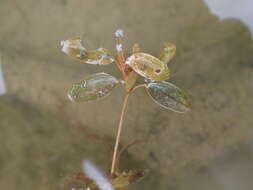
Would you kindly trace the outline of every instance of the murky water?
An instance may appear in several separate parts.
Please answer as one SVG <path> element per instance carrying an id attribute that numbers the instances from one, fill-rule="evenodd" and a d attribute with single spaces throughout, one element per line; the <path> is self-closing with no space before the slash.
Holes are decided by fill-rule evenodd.
<path id="1" fill-rule="evenodd" d="M 60 40 L 80 36 L 88 50 L 103 46 L 115 54 L 115 29 L 123 28 L 125 33 L 123 45 L 126 55 L 130 55 L 133 43 L 139 43 L 142 51 L 158 56 L 164 42 L 174 43 L 177 47 L 176 55 L 168 65 L 173 74 L 169 81 L 183 89 L 189 94 L 192 101 L 192 111 L 185 114 L 178 114 L 162 108 L 153 102 L 143 88 L 130 97 L 123 128 L 121 148 L 134 141 L 139 141 L 121 155 L 121 171 L 135 169 L 149 169 L 148 176 L 138 183 L 129 187 L 129 189 L 167 189 L 182 190 L 186 189 L 247 190 L 252 188 L 252 160 L 253 125 L 252 113 L 253 74 L 252 11 L 253 5 L 250 0 L 236 1 L 189 0 L 184 2 L 176 0 L 141 1 L 104 1 L 100 0 L 88 1 L 45 0 L 40 2 L 29 0 L 23 2 L 15 0 L 0 2 L 0 95 L 0 124 L 1 128 L 0 139 L 0 189 L 71 189 L 65 185 L 72 175 L 82 171 L 83 160 L 90 160 L 103 172 L 110 170 L 112 150 L 124 94 L 124 89 L 120 87 L 114 89 L 110 96 L 100 101 L 88 103 L 72 103 L 67 96 L 67 92 L 74 83 L 93 73 L 106 72 L 119 78 L 120 74 L 115 65 L 103 66 L 86 65 L 72 59 L 60 52 Z M 143 79 L 139 76 L 138 83 L 142 83 Z"/>
<path id="2" fill-rule="evenodd" d="M 0 95 L 4 95 L 6 92 L 6 86 L 3 72 L 1 62 L 0 65 Z"/>

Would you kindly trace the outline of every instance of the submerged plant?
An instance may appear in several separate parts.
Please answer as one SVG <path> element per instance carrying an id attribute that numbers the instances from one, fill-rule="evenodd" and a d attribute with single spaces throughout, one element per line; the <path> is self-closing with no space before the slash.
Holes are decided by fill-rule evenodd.
<path id="1" fill-rule="evenodd" d="M 61 41 L 62 51 L 66 54 L 86 64 L 107 65 L 115 63 L 122 75 L 121 80 L 107 73 L 98 73 L 87 76 L 72 86 L 68 93 L 68 96 L 71 101 L 78 102 L 84 101 L 85 102 L 93 101 L 108 96 L 117 85 L 125 85 L 126 94 L 124 98 L 123 105 L 120 117 L 112 161 L 112 165 L 110 171 L 110 177 L 114 176 L 114 180 L 119 177 L 122 178 L 120 172 L 116 171 L 116 163 L 118 159 L 120 137 L 129 96 L 137 89 L 143 87 L 154 101 L 156 103 L 165 108 L 178 113 L 184 113 L 190 110 L 190 102 L 186 93 L 172 83 L 166 81 L 170 76 L 170 70 L 166 64 L 174 57 L 176 50 L 176 46 L 171 43 L 165 43 L 158 59 L 157 58 L 149 54 L 141 52 L 138 44 L 135 44 L 132 49 L 132 55 L 125 59 L 122 43 L 123 31 L 119 29 L 115 33 L 117 42 L 116 46 L 117 54 L 117 58 L 111 55 L 107 49 L 103 48 L 99 48 L 95 50 L 88 50 L 83 46 L 79 37 Z M 145 83 L 136 86 L 136 81 L 139 76 L 145 77 Z M 134 173 L 130 173 L 126 181 L 136 174 Z"/>

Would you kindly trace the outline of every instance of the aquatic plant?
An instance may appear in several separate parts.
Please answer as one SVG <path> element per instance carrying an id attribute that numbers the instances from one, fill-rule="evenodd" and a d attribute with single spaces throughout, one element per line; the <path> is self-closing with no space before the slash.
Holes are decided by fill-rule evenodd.
<path id="1" fill-rule="evenodd" d="M 98 73 L 87 76 L 72 86 L 68 93 L 68 96 L 71 101 L 78 102 L 88 102 L 103 98 L 109 95 L 116 86 L 120 85 L 124 85 L 126 94 L 125 95 L 121 112 L 113 154 L 112 164 L 110 171 L 110 175 L 114 180 L 123 175 L 117 171 L 116 164 L 119 154 L 119 145 L 122 128 L 128 100 L 129 96 L 138 88 L 145 88 L 150 97 L 159 105 L 174 112 L 184 113 L 190 110 L 190 102 L 186 93 L 175 85 L 164 80 L 168 80 L 171 74 L 167 64 L 173 57 L 176 51 L 176 46 L 171 43 L 165 43 L 158 59 L 157 58 L 149 54 L 141 52 L 139 45 L 135 43 L 132 49 L 132 55 L 127 58 L 125 58 L 122 45 L 123 31 L 119 29 L 115 33 L 117 43 L 116 44 L 117 56 L 115 57 L 111 55 L 107 49 L 103 48 L 99 48 L 95 50 L 88 50 L 83 46 L 79 37 L 77 37 L 61 41 L 62 51 L 69 56 L 74 58 L 83 63 L 99 65 L 103 66 L 115 63 L 122 75 L 121 80 L 107 73 Z M 136 85 L 136 81 L 139 76 L 144 77 L 144 83 L 142 84 Z M 137 174 L 131 171 L 127 176 L 126 181 Z"/>

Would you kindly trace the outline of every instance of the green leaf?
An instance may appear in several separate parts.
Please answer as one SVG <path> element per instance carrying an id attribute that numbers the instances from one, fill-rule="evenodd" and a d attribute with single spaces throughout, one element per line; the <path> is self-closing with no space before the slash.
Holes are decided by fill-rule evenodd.
<path id="1" fill-rule="evenodd" d="M 83 101 L 89 102 L 90 101 L 97 100 L 97 99 L 105 97 L 109 95 L 113 89 L 119 82 L 116 78 L 108 74 L 104 73 L 95 73 L 97 74 L 90 75 L 86 77 L 82 80 L 79 82 L 75 83 L 69 91 L 68 94 L 69 99 L 76 102 Z"/>
<path id="2" fill-rule="evenodd" d="M 147 91 L 148 93 L 156 103 L 165 108 L 171 110 L 175 112 L 183 113 L 189 111 L 190 109 L 190 102 L 188 97 L 186 93 L 171 83 L 164 81 L 160 81 L 162 82 L 156 81 L 158 82 L 150 82 L 147 86 Z"/>

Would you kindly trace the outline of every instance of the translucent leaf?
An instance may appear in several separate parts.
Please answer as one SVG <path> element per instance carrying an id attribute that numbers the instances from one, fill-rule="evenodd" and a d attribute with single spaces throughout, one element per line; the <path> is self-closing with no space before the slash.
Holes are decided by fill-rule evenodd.
<path id="1" fill-rule="evenodd" d="M 63 40 L 61 41 L 62 51 L 63 52 L 69 56 L 74 58 L 80 61 L 88 64 L 107 65 L 113 62 L 114 62 L 114 58 L 110 55 L 107 49 L 103 48 L 99 48 L 95 50 L 86 50 L 81 43 L 81 41 L 80 37 L 76 37 L 68 40 Z"/>
<path id="2" fill-rule="evenodd" d="M 144 77 L 149 79 L 159 81 L 168 79 L 170 75 L 170 71 L 165 63 L 161 61 L 157 58 L 149 54 L 143 53 L 135 53 L 129 57 L 126 61 L 126 65 L 127 63 L 135 72 Z"/>
<path id="3" fill-rule="evenodd" d="M 165 46 L 163 50 L 161 51 L 160 56 L 161 57 L 159 57 L 162 62 L 167 63 L 173 58 L 176 52 L 176 46 L 174 44 L 170 43 L 165 43 L 164 46 Z"/>
<path id="4" fill-rule="evenodd" d="M 89 75 L 79 82 L 74 84 L 68 93 L 68 98 L 69 96 L 70 100 L 78 102 L 79 101 L 91 101 L 104 97 L 108 96 L 116 85 L 120 82 L 114 77 L 108 74 L 104 73 L 96 73 L 98 74 Z"/>
<path id="5" fill-rule="evenodd" d="M 189 111 L 190 107 L 190 103 L 187 94 L 177 87 L 171 83 L 163 81 L 161 82 L 152 82 L 147 85 L 147 90 L 149 94 L 156 103 L 165 108 L 176 112 L 183 113 Z"/>

